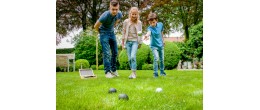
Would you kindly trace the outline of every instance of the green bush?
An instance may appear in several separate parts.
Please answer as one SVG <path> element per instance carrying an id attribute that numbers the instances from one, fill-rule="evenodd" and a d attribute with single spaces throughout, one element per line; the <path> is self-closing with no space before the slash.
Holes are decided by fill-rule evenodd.
<path id="1" fill-rule="evenodd" d="M 100 70 L 104 70 L 104 65 L 99 65 L 98 69 Z"/>
<path id="2" fill-rule="evenodd" d="M 93 69 L 91 70 L 96 70 L 96 65 L 91 65 L 90 69 L 91 68 Z"/>
<path id="3" fill-rule="evenodd" d="M 190 38 L 187 41 L 183 43 L 179 43 L 178 45 L 182 53 L 181 56 L 181 60 L 186 61 L 192 61 L 192 59 L 197 58 L 202 58 L 203 54 L 203 23 L 201 22 L 197 24 L 198 25 L 192 26 L 189 30 L 189 34 Z"/>
<path id="4" fill-rule="evenodd" d="M 128 57 L 127 54 L 126 49 L 123 49 L 120 53 L 118 58 L 120 66 L 119 65 L 119 69 L 124 70 L 129 70 L 130 69 L 128 61 Z"/>
<path id="5" fill-rule="evenodd" d="M 56 67 L 56 72 L 61 72 L 61 68 L 60 67 Z"/>
<path id="6" fill-rule="evenodd" d="M 75 53 L 76 57 L 75 55 L 76 60 L 79 59 L 85 59 L 89 61 L 90 65 L 95 65 L 96 63 L 96 36 L 89 34 L 92 32 L 88 31 L 90 32 L 82 32 L 74 38 L 75 44 Z M 102 56 L 102 51 L 101 46 L 99 40 L 98 42 L 98 63 L 101 64 L 103 63 Z"/>
<path id="7" fill-rule="evenodd" d="M 66 54 L 73 53 L 74 52 L 74 48 L 67 48 L 65 49 L 56 49 L 56 54 Z"/>
<path id="8" fill-rule="evenodd" d="M 89 64 L 88 60 L 84 59 L 78 59 L 80 60 L 76 60 L 75 65 L 75 71 L 79 71 L 77 70 L 81 69 L 81 65 L 82 65 L 82 69 L 89 68 L 90 64 Z"/>
<path id="9" fill-rule="evenodd" d="M 150 51 L 151 53 L 150 47 L 148 45 L 142 44 L 141 48 L 138 49 L 136 58 L 137 62 L 137 69 L 140 70 L 142 69 L 142 65 L 146 63 L 150 63 L 149 59 L 150 61 L 149 55 L 150 57 Z"/>
<path id="10" fill-rule="evenodd" d="M 143 65 L 142 66 L 142 70 L 153 70 L 153 64 L 145 64 Z"/>

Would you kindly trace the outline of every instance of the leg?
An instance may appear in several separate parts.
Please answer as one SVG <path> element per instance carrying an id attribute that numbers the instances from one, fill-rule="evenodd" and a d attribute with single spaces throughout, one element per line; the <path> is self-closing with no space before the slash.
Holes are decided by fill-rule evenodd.
<path id="1" fill-rule="evenodd" d="M 130 56 L 132 68 L 131 69 L 132 71 L 136 71 L 137 67 L 136 55 L 138 47 L 138 42 L 136 41 L 134 41 L 132 47 L 131 54 L 131 58 Z"/>
<path id="2" fill-rule="evenodd" d="M 108 37 L 106 33 L 100 33 L 100 42 L 102 47 L 103 59 L 104 67 L 105 75 L 108 71 L 109 73 L 111 69 L 110 64 L 110 54 L 109 41 Z"/>
<path id="3" fill-rule="evenodd" d="M 131 58 L 132 42 L 127 41 L 126 44 L 126 49 L 128 58 L 128 62 L 130 67 L 130 69 L 132 69 Z"/>
<path id="4" fill-rule="evenodd" d="M 159 58 L 158 53 L 158 49 L 154 47 L 152 47 L 152 51 L 154 59 L 153 61 L 153 65 L 154 75 L 156 77 L 158 77 L 158 60 L 159 60 L 158 56 Z"/>
<path id="5" fill-rule="evenodd" d="M 111 60 L 111 66 L 112 72 L 115 72 L 116 70 L 116 61 L 118 54 L 118 49 L 117 44 L 116 37 L 114 33 L 111 33 L 110 36 L 109 44 L 110 44 L 111 51 L 112 55 Z"/>
<path id="6" fill-rule="evenodd" d="M 159 67 L 160 65 L 160 73 L 163 77 L 164 76 L 166 75 L 164 71 L 164 48 L 162 48 L 158 50 L 159 54 L 160 63 Z"/>
<path id="7" fill-rule="evenodd" d="M 136 78 L 137 63 L 136 60 L 136 55 L 138 47 L 138 42 L 136 41 L 131 42 L 133 43 L 130 58 L 132 69 L 131 67 L 132 73 L 129 77 L 131 79 Z"/>

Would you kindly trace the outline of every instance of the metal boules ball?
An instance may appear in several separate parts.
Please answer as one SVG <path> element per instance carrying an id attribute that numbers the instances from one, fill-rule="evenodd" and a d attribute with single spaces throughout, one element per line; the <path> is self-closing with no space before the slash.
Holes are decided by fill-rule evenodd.
<path id="1" fill-rule="evenodd" d="M 119 94 L 119 100 L 129 100 L 129 97 L 125 94 Z"/>
<path id="2" fill-rule="evenodd" d="M 114 88 L 110 88 L 108 93 L 116 93 L 118 91 Z"/>

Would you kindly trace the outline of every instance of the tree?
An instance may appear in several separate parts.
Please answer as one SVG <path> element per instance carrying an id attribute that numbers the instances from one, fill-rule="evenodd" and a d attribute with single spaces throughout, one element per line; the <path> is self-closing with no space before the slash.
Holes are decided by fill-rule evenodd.
<path id="1" fill-rule="evenodd" d="M 99 15 L 103 12 L 108 9 L 108 5 L 109 1 L 101 0 L 57 0 L 56 3 L 56 45 L 60 43 L 61 38 L 65 37 L 67 34 L 75 29 L 83 28 L 83 32 L 84 31 L 88 28 L 86 27 L 93 27 Z"/>
<path id="2" fill-rule="evenodd" d="M 75 46 L 75 52 L 74 50 L 76 57 L 76 59 L 84 59 L 88 60 L 90 65 L 99 65 L 97 64 L 96 63 L 97 60 L 99 64 L 102 64 L 102 55 L 101 46 L 102 45 L 98 44 L 98 53 L 94 52 L 96 51 L 96 44 L 93 42 L 96 42 L 96 37 L 92 35 L 93 34 L 89 31 L 85 32 L 82 32 L 78 35 L 75 37 L 74 36 L 75 43 L 76 41 Z M 98 60 L 94 58 L 98 55 Z"/>
<path id="3" fill-rule="evenodd" d="M 179 31 L 184 31 L 185 33 L 185 39 L 188 40 L 189 38 L 189 28 L 194 25 L 198 24 L 203 18 L 203 1 L 201 0 L 154 0 L 154 2 L 152 6 L 148 11 L 152 11 L 157 13 L 159 16 L 159 20 L 162 21 L 163 21 L 165 30 L 166 32 Z"/>

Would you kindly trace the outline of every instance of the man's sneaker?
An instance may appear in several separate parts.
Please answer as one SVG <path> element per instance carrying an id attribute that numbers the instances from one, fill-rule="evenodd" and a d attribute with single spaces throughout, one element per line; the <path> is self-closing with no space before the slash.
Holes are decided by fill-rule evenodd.
<path id="1" fill-rule="evenodd" d="M 135 79 L 136 78 L 136 74 L 132 73 L 129 77 L 129 79 Z"/>
<path id="2" fill-rule="evenodd" d="M 107 72 L 105 76 L 107 78 L 113 78 L 114 76 L 109 72 Z"/>
<path id="3" fill-rule="evenodd" d="M 117 71 L 113 72 L 111 74 L 116 77 L 120 76 L 119 75 Z"/>

